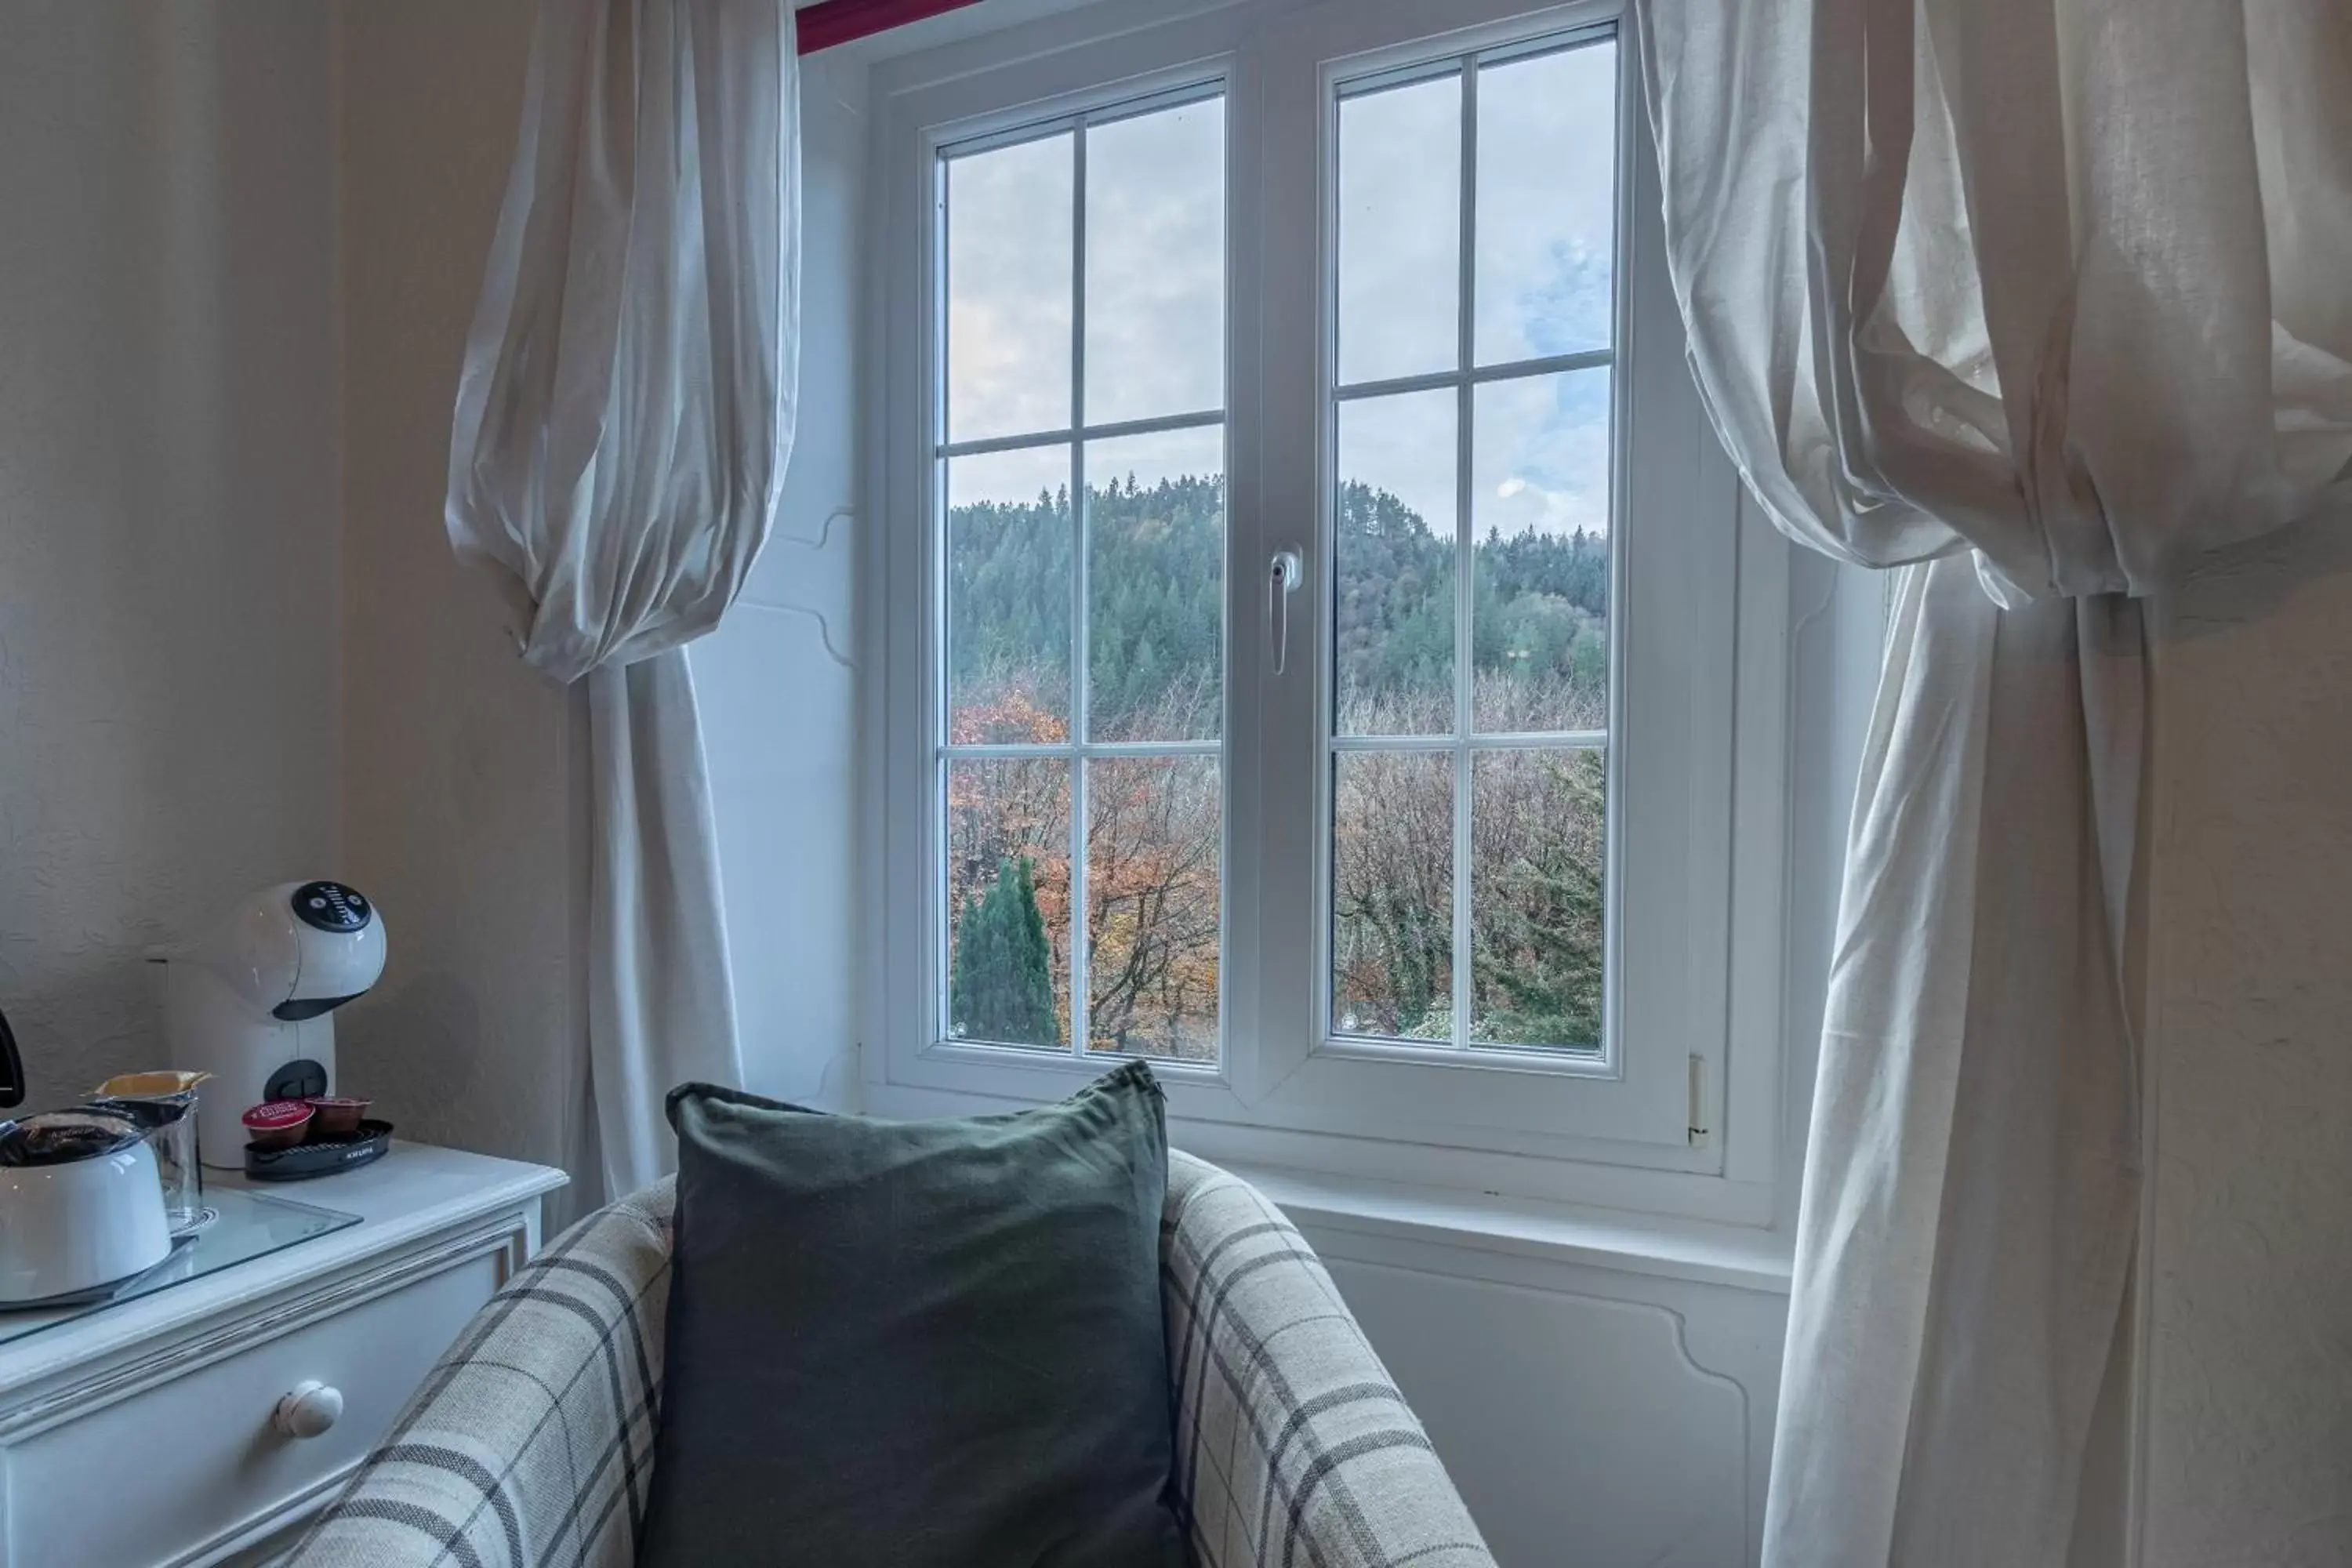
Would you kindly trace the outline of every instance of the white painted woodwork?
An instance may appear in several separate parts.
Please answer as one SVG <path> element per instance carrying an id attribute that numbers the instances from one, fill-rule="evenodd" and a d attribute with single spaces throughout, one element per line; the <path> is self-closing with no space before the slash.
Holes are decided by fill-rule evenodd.
<path id="1" fill-rule="evenodd" d="M 1779 1290 L 1591 1266 L 1552 1256 L 1408 1239 L 1403 1234 L 1328 1228 L 1310 1222 L 1302 1226 L 1423 1426 L 1502 1568 L 1742 1568 L 1757 1560 L 1787 1300 Z"/>
<path id="2" fill-rule="evenodd" d="M 369 1168 L 264 1191 L 360 1215 L 362 1223 L 0 1346 L 0 1568 L 182 1568 L 265 1560 L 316 1513 L 378 1438 L 463 1325 L 539 1244 L 541 1195 L 564 1184 L 561 1171 L 457 1152 L 405 1143 Z"/>

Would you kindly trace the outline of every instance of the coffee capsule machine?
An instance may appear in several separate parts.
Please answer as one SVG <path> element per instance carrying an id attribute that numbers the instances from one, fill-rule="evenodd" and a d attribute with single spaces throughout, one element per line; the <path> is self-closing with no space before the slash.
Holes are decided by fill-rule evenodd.
<path id="1" fill-rule="evenodd" d="M 282 884 L 247 896 L 205 938 L 185 948 L 159 949 L 149 955 L 162 973 L 165 1026 L 173 1066 L 212 1074 L 197 1102 L 200 1158 L 209 1167 L 237 1170 L 244 1164 L 244 1110 L 261 1102 L 335 1093 L 334 1009 L 365 993 L 382 974 L 386 951 L 383 921 L 371 900 L 341 882 L 316 880 Z"/>

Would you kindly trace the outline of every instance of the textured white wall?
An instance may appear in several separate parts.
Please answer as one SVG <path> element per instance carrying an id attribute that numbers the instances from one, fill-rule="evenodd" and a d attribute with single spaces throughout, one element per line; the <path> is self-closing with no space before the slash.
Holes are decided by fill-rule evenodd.
<path id="1" fill-rule="evenodd" d="M 521 664 L 493 593 L 455 563 L 442 522 L 452 407 L 464 346 L 517 132 L 532 15 L 529 0 L 409 0 L 340 7 L 342 289 L 348 674 L 344 686 L 350 876 L 383 907 L 394 941 L 385 977 L 364 1008 L 352 1007 L 340 1036 L 347 1077 L 408 1134 L 592 1172 L 575 1042 L 584 1027 L 581 938 L 586 908 L 584 720 L 579 699 Z"/>
<path id="2" fill-rule="evenodd" d="M 106 1072 L 163 1064 L 160 1022 L 142 950 L 190 935 L 237 894 L 277 879 L 334 873 L 344 805 L 339 728 L 339 510 L 335 471 L 331 107 L 324 15 L 303 0 L 258 0 L 233 6 L 106 2 L 0 6 L 0 1005 L 15 1022 L 40 1104 L 88 1090 Z"/>
<path id="3" fill-rule="evenodd" d="M 2335 1568 L 2352 1562 L 2352 557 L 2345 519 L 2327 531 L 2253 553 L 2168 607 L 2157 653 L 2152 951 L 2153 1211 L 2142 1561 L 2146 1568 Z"/>
<path id="4" fill-rule="evenodd" d="M 806 62 L 803 75 L 803 334 L 798 426 L 774 531 L 739 601 L 719 628 L 691 649 L 712 784 L 747 1086 L 762 1093 L 832 1110 L 856 1109 L 860 1077 L 856 1054 L 860 886 L 857 689 L 861 642 L 856 612 L 860 534 L 857 358 L 866 167 L 866 69 L 822 54 Z"/>

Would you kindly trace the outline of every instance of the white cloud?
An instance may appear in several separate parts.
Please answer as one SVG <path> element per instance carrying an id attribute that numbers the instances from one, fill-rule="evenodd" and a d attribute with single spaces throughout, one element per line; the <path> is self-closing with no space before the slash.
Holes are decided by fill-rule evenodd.
<path id="1" fill-rule="evenodd" d="M 1475 248 L 1475 353 L 1479 363 L 1495 363 L 1606 346 L 1609 342 L 1614 236 L 1615 46 L 1604 44 L 1488 67 L 1480 75 L 1478 98 L 1479 142 Z"/>
<path id="2" fill-rule="evenodd" d="M 1024 504 L 1066 489 L 1071 477 L 1070 449 L 1064 444 L 952 458 L 948 461 L 947 503 L 950 508 L 987 500 Z"/>
<path id="3" fill-rule="evenodd" d="M 1480 74 L 1475 346 L 1484 364 L 1605 345 L 1612 313 L 1617 47 L 1604 44 L 1485 68 Z M 1089 144 L 1087 346 L 1091 423 L 1198 410 L 1222 399 L 1224 106 L 1214 100 L 1094 129 Z M 1066 133 L 958 160 L 950 164 L 950 359 L 951 436 L 963 438 L 1066 428 L 1070 420 L 1072 139 Z M 1340 318 L 1343 379 L 1358 381 L 1452 367 L 1457 342 L 1460 83 L 1445 78 L 1346 100 L 1342 107 Z M 1481 385 L 1474 398 L 1473 528 L 1606 531 L 1609 521 L 1609 375 L 1605 370 Z M 1392 490 L 1444 532 L 1455 512 L 1454 395 L 1450 392 L 1345 404 L 1339 434 L 1345 474 Z M 959 461 L 950 482 L 956 498 L 1025 499 L 1068 483 L 1069 454 L 1061 447 Z M 1169 447 L 1102 452 L 1090 465 L 1131 463 L 1141 481 L 1170 462 L 1213 462 L 1222 437 L 1214 430 Z"/>
<path id="4" fill-rule="evenodd" d="M 1461 87 L 1458 78 L 1444 78 L 1346 99 L 1339 110 L 1338 372 L 1342 384 L 1452 369 L 1458 361 L 1459 325 Z"/>
<path id="5" fill-rule="evenodd" d="M 1390 491 L 1415 511 L 1441 536 L 1452 532 L 1456 514 L 1455 474 L 1457 396 L 1448 388 L 1346 401 L 1339 405 L 1338 458 L 1339 479 Z"/>
<path id="6" fill-rule="evenodd" d="M 1475 393 L 1473 450 L 1474 535 L 1482 539 L 1492 528 L 1507 536 L 1531 530 L 1548 532 L 1606 532 L 1609 524 L 1610 429 L 1611 410 L 1610 371 L 1598 368 L 1485 384 Z"/>
<path id="7" fill-rule="evenodd" d="M 949 433 L 956 440 L 1064 428 L 1069 424 L 1074 155 L 1069 133 L 951 160 L 948 165 L 948 327 Z"/>
<path id="8" fill-rule="evenodd" d="M 1608 346 L 1612 310 L 1616 49 L 1604 44 L 1482 68 L 1478 87 L 1478 170 L 1475 245 L 1474 347 L 1478 363 L 1490 364 Z M 1340 373 L 1343 383 L 1454 368 L 1458 355 L 1460 86 L 1450 77 L 1344 100 L 1341 112 Z M 1610 415 L 1606 370 L 1484 384 L 1473 396 L 1474 531 L 1607 531 Z M 1344 405 L 1340 437 L 1343 474 L 1393 490 L 1442 533 L 1453 526 L 1455 450 L 1451 393 Z"/>
<path id="9" fill-rule="evenodd" d="M 1224 401 L 1224 116 L 1222 98 L 1096 127 L 1088 134 L 1087 345 L 1087 424 L 1097 425 L 1219 408 Z"/>
<path id="10" fill-rule="evenodd" d="M 1224 465 L 1224 430 L 1214 426 L 1098 440 L 1089 444 L 1086 455 L 1088 487 L 1098 488 L 1132 478 L 1139 487 L 1148 489 L 1167 479 L 1221 474 Z"/>

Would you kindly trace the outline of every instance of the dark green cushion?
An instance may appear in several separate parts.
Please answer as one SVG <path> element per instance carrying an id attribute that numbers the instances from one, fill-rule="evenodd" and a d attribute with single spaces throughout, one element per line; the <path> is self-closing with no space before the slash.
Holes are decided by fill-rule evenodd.
<path id="1" fill-rule="evenodd" d="M 985 1119 L 900 1123 L 816 1113 L 738 1091 L 691 1084 L 671 1092 L 667 1111 L 679 1141 L 677 1225 L 656 1467 L 638 1555 L 646 1568 L 803 1562 L 832 1568 L 1163 1567 L 1187 1557 L 1171 1504 L 1172 1420 L 1160 1289 L 1159 1226 L 1168 1171 L 1161 1095 L 1148 1068 L 1131 1062 L 1060 1103 Z"/>

